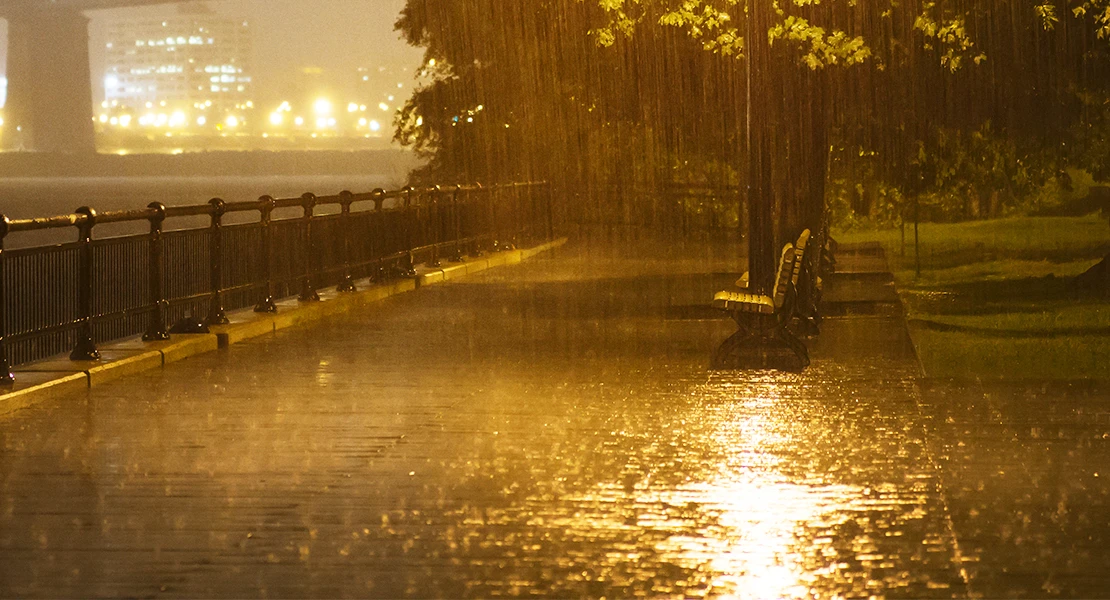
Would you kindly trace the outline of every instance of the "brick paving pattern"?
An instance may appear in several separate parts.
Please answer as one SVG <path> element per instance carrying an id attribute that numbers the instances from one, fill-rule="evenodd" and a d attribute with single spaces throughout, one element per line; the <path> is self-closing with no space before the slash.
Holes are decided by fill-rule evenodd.
<path id="1" fill-rule="evenodd" d="M 1108 596 L 1106 399 L 1087 391 L 1087 412 L 1075 410 L 1077 399 L 1040 412 L 979 390 L 918 388 L 916 363 L 898 311 L 853 309 L 829 321 L 811 351 L 813 366 L 800 374 L 707 371 L 710 353 L 735 327 L 704 309 L 713 293 L 737 278 L 734 265 L 701 261 L 630 261 L 567 250 L 552 258 L 389 299 L 367 312 L 283 331 L 0 417 L 0 597 L 475 597 L 539 595 L 565 597 L 823 597 Z"/>

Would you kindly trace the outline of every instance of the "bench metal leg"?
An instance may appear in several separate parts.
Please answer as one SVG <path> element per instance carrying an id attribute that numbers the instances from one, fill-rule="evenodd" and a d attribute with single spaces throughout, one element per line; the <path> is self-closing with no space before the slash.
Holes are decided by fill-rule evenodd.
<path id="1" fill-rule="evenodd" d="M 795 336 L 785 327 L 773 322 L 768 323 L 773 317 L 746 315 L 742 317 L 734 315 L 739 328 L 717 348 L 712 357 L 710 368 L 714 370 L 741 370 L 750 369 L 763 370 L 767 369 L 794 372 L 800 371 L 810 364 L 808 351 L 803 342 Z"/>

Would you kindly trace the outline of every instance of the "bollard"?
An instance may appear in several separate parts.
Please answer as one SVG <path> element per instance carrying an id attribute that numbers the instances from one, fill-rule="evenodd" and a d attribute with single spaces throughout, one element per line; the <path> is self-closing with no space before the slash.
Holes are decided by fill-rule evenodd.
<path id="1" fill-rule="evenodd" d="M 465 261 L 462 249 L 461 216 L 459 205 L 459 198 L 461 190 L 461 185 L 456 184 L 455 188 L 452 194 L 451 207 L 452 205 L 452 217 L 455 241 L 454 246 L 454 252 L 449 261 L 457 263 Z"/>
<path id="2" fill-rule="evenodd" d="M 147 330 L 142 337 L 145 342 L 169 340 L 170 336 L 166 329 L 166 312 L 169 304 L 165 296 L 163 286 L 164 252 L 163 226 L 166 216 L 166 206 L 160 202 L 152 202 L 147 207 L 155 212 L 149 219 L 150 225 L 149 256 L 148 274 L 149 278 L 149 301 L 152 306 Z"/>
<path id="3" fill-rule="evenodd" d="M 10 230 L 10 219 L 5 215 L 0 215 L 0 386 L 12 386 L 15 382 L 15 378 L 12 372 L 7 350 L 7 328 L 5 284 L 5 264 L 6 258 L 4 250 L 4 241 Z"/>
<path id="4" fill-rule="evenodd" d="M 337 287 L 337 291 L 341 293 L 348 292 L 355 292 L 356 290 L 351 274 L 351 221 L 350 217 L 353 200 L 353 194 L 349 191 L 342 191 L 339 195 L 339 200 L 341 208 L 340 226 L 342 231 L 343 241 L 343 272 L 340 282 Z"/>
<path id="5" fill-rule="evenodd" d="M 277 313 L 277 307 L 273 300 L 272 263 L 272 246 L 271 215 L 275 205 L 275 200 L 270 196 L 262 196 L 259 200 L 260 222 L 262 234 L 262 258 L 264 283 L 265 287 L 262 299 L 256 304 L 254 311 L 258 313 Z"/>
<path id="6" fill-rule="evenodd" d="M 303 218 L 302 236 L 303 262 L 302 288 L 298 300 L 302 302 L 319 302 L 320 298 L 315 289 L 313 281 L 313 274 L 312 263 L 317 254 L 312 234 L 313 210 L 316 203 L 316 196 L 311 193 L 306 193 L 302 196 Z"/>
<path id="7" fill-rule="evenodd" d="M 93 340 L 91 327 L 92 323 L 93 281 L 92 275 L 93 265 L 92 240 L 92 231 L 95 224 L 97 214 L 95 210 L 89 207 L 81 207 L 74 212 L 84 218 L 78 220 L 77 225 L 79 233 L 79 268 L 78 285 L 79 307 L 81 315 L 78 320 L 78 334 L 76 346 L 70 355 L 70 359 L 75 361 L 86 360 L 100 360 L 100 355 Z"/>
<path id="8" fill-rule="evenodd" d="M 210 279 L 211 295 L 209 311 L 206 321 L 207 325 L 221 325 L 230 323 L 222 303 L 222 292 L 223 278 L 222 274 L 223 260 L 222 227 L 222 218 L 226 211 L 226 206 L 223 200 L 219 198 L 214 198 L 209 201 L 212 211 L 210 225 Z"/>

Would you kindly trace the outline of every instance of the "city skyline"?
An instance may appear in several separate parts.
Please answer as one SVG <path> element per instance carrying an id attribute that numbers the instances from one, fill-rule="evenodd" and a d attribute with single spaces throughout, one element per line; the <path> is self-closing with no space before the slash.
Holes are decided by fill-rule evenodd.
<path id="1" fill-rule="evenodd" d="M 420 63 L 422 51 L 407 45 L 393 29 L 393 24 L 404 4 L 403 0 L 383 0 L 369 3 L 358 0 L 326 0 L 310 3 L 298 0 L 215 0 L 206 3 L 215 13 L 246 19 L 251 25 L 256 55 L 266 57 L 266 61 L 257 61 L 255 90 L 260 96 L 277 95 L 279 90 L 294 87 L 306 68 L 332 73 L 353 73 L 366 66 L 406 73 L 405 88 L 411 90 L 411 74 Z M 90 11 L 90 56 L 94 102 L 104 98 L 103 81 L 107 64 L 106 45 L 110 23 L 121 18 L 156 18 L 179 14 L 179 5 Z M 0 55 L 6 63 L 7 31 L 5 23 L 0 29 Z"/>

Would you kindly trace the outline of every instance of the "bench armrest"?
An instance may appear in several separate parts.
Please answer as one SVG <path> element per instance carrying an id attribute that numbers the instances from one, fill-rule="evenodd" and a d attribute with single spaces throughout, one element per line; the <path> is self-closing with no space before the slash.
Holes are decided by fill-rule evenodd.
<path id="1" fill-rule="evenodd" d="M 739 279 L 735 283 L 736 287 L 743 289 L 747 289 L 749 287 L 750 279 L 750 271 L 745 271 Z"/>

